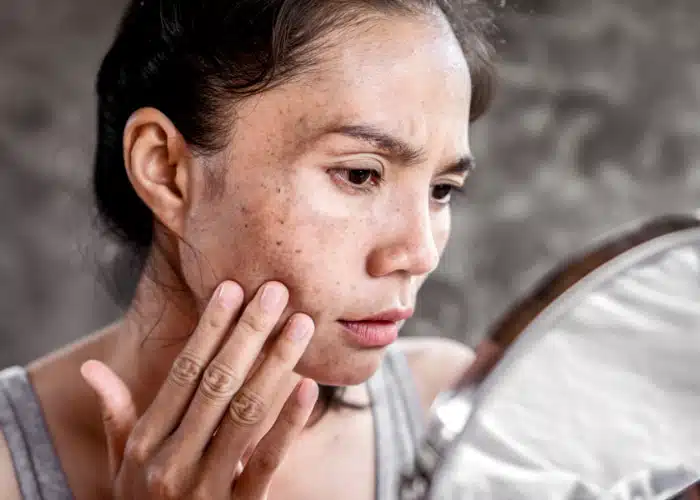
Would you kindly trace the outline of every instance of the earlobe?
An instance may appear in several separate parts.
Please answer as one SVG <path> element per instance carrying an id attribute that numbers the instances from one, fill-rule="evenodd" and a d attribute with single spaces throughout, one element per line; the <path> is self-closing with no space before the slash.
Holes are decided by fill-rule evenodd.
<path id="1" fill-rule="evenodd" d="M 171 121 L 161 112 L 152 108 L 142 108 L 133 113 L 125 126 L 124 135 L 124 161 L 128 176 L 137 194 L 151 210 L 156 218 L 170 230 L 181 236 L 184 224 L 186 208 L 188 204 L 187 195 L 187 187 L 189 176 L 187 146 L 182 136 Z"/>

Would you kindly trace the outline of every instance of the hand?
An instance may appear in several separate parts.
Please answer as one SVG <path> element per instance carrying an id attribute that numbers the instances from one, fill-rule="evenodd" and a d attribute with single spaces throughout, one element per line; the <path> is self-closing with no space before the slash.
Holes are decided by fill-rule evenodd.
<path id="1" fill-rule="evenodd" d="M 82 375 L 97 394 L 100 401 L 108 446 L 109 462 L 115 499 L 209 499 L 262 500 L 266 498 L 271 479 L 293 441 L 306 424 L 318 396 L 318 386 L 311 379 L 302 379 L 293 390 L 287 389 L 292 371 L 308 344 L 314 328 L 313 320 L 305 314 L 295 314 L 289 319 L 257 370 L 248 377 L 261 349 L 288 303 L 288 291 L 278 282 L 265 283 L 246 307 L 236 324 L 232 324 L 243 306 L 243 290 L 234 282 L 225 282 L 215 292 L 190 339 L 174 362 L 167 378 L 149 408 L 138 419 L 130 391 L 121 379 L 103 363 L 88 360 L 81 368 Z M 254 442 L 272 411 L 279 397 L 286 400 L 273 425 L 258 443 Z"/>

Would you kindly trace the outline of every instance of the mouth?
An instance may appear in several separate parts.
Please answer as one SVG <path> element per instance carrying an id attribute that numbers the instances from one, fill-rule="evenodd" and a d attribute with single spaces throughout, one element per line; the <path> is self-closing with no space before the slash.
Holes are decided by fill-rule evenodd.
<path id="1" fill-rule="evenodd" d="M 388 310 L 372 316 L 363 318 L 358 320 L 353 320 L 359 322 L 398 322 L 403 321 L 410 318 L 414 313 L 413 309 L 394 309 Z"/>
<path id="2" fill-rule="evenodd" d="M 398 337 L 398 332 L 404 321 L 413 315 L 413 309 L 392 309 L 375 315 L 356 320 L 348 320 L 342 319 L 338 321 L 356 344 L 362 347 L 384 347 L 394 342 Z"/>

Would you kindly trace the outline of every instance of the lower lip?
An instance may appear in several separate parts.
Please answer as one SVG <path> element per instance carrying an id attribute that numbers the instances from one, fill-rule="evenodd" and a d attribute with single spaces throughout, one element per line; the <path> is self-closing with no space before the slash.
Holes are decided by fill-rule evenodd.
<path id="1" fill-rule="evenodd" d="M 364 321 L 360 322 L 344 321 L 338 321 L 344 328 L 346 332 L 350 333 L 355 341 L 363 347 L 384 347 L 394 342 L 398 337 L 399 325 L 397 322 L 383 321 Z"/>

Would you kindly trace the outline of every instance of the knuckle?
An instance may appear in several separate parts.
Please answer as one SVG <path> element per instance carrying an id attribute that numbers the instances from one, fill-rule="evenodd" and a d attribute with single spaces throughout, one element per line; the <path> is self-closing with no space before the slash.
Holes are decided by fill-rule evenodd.
<path id="1" fill-rule="evenodd" d="M 265 416 L 266 408 L 263 399 L 257 394 L 250 390 L 244 388 L 236 393 L 229 407 L 229 415 L 234 424 L 244 427 L 255 425 L 261 422 Z"/>
<path id="2" fill-rule="evenodd" d="M 302 412 L 303 408 L 296 402 L 292 407 L 281 412 L 278 418 L 278 422 L 281 427 L 285 429 L 286 432 L 290 433 L 294 432 L 296 428 L 304 425 L 306 421 Z"/>
<path id="3" fill-rule="evenodd" d="M 266 327 L 266 323 L 264 319 L 258 314 L 254 314 L 247 312 L 242 315 L 237 326 L 245 332 L 254 333 L 264 333 Z"/>
<path id="4" fill-rule="evenodd" d="M 142 439 L 129 439 L 126 444 L 124 452 L 124 457 L 132 463 L 143 464 L 150 458 L 150 447 L 146 441 Z"/>
<path id="5" fill-rule="evenodd" d="M 215 361 L 207 368 L 204 374 L 201 385 L 201 389 L 204 395 L 208 398 L 217 401 L 231 399 L 238 387 L 241 381 L 240 377 L 224 365 Z"/>
<path id="6" fill-rule="evenodd" d="M 167 500 L 179 498 L 179 489 L 177 483 L 178 472 L 174 467 L 167 465 L 152 465 L 147 470 L 147 483 L 148 489 L 152 496 L 159 499 L 165 499 Z"/>
<path id="7" fill-rule="evenodd" d="M 175 360 L 170 371 L 169 378 L 175 383 L 182 386 L 189 386 L 194 384 L 198 381 L 203 369 L 203 362 L 191 353 L 183 352 Z"/>
<path id="8" fill-rule="evenodd" d="M 282 450 L 276 447 L 265 447 L 267 448 L 258 450 L 254 457 L 251 457 L 251 463 L 247 464 L 260 473 L 267 474 L 274 472 L 281 464 L 283 459 L 283 454 Z"/>
<path id="9" fill-rule="evenodd" d="M 207 329 L 216 330 L 220 330 L 226 326 L 226 320 L 220 312 L 216 311 L 206 318 L 205 325 Z"/>

